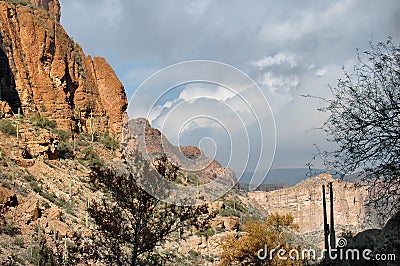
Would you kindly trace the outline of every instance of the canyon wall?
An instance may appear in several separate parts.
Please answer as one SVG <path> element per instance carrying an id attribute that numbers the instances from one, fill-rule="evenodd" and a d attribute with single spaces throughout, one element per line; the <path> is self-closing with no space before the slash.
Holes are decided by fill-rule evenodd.
<path id="1" fill-rule="evenodd" d="M 101 133 L 108 131 L 117 135 L 121 133 L 123 124 L 127 118 L 125 111 L 127 107 L 127 101 L 123 85 L 120 81 L 111 67 L 104 58 L 86 56 L 80 46 L 71 39 L 60 24 L 60 3 L 56 0 L 30 0 L 31 4 L 17 5 L 4 1 L 0 1 L 0 100 L 8 103 L 15 114 L 20 107 L 23 114 L 28 118 L 37 113 L 45 116 L 56 121 L 58 127 L 66 130 L 78 132 L 89 132 L 91 116 L 95 132 Z"/>
<path id="2" fill-rule="evenodd" d="M 294 222 L 298 224 L 300 233 L 305 234 L 321 230 L 322 232 L 323 224 L 322 185 L 326 185 L 326 194 L 328 217 L 328 224 L 329 222 L 330 203 L 328 186 L 329 182 L 333 182 L 334 201 L 334 216 L 336 233 L 340 234 L 342 229 L 350 230 L 355 233 L 365 229 L 380 226 L 375 213 L 364 205 L 368 196 L 368 192 L 366 187 L 357 187 L 355 184 L 332 178 L 330 174 L 322 174 L 318 176 L 306 179 L 294 186 L 278 190 L 268 192 L 258 191 L 248 193 L 248 196 L 258 203 L 268 214 L 275 213 L 285 214 L 289 213 L 294 216 Z"/>

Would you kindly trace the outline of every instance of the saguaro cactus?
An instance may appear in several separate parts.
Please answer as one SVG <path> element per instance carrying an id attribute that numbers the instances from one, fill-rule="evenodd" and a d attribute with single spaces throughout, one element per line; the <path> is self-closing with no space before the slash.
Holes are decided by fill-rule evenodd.
<path id="1" fill-rule="evenodd" d="M 334 226 L 334 206 L 333 187 L 333 183 L 331 182 L 329 183 L 330 193 L 330 243 L 331 249 L 335 249 L 336 247 L 336 240 Z"/>
<path id="2" fill-rule="evenodd" d="M 325 185 L 322 185 L 323 206 L 323 210 L 324 230 L 324 236 L 325 252 L 328 252 L 325 254 L 329 254 L 329 242 L 328 238 L 329 234 L 329 225 L 327 221 L 327 217 L 326 200 L 326 196 Z"/>
<path id="3" fill-rule="evenodd" d="M 19 141 L 19 130 L 20 116 L 20 108 L 18 108 L 18 112 L 16 126 L 16 131 L 17 131 L 16 133 L 18 141 Z"/>
<path id="4" fill-rule="evenodd" d="M 15 184 L 15 165 L 13 161 L 12 164 L 12 171 L 11 180 L 14 187 Z"/>
<path id="5" fill-rule="evenodd" d="M 64 242 L 64 255 L 63 257 L 64 261 L 64 265 L 67 265 L 68 260 L 68 256 L 67 243 L 67 238 L 65 235 Z"/>
<path id="6" fill-rule="evenodd" d="M 93 111 L 91 111 L 90 116 L 90 125 L 91 137 L 91 141 L 94 142 L 94 130 L 93 115 Z"/>
<path id="7" fill-rule="evenodd" d="M 86 206 L 85 219 L 85 223 L 87 228 L 89 227 L 88 212 L 89 207 L 90 205 L 89 198 L 87 198 Z"/>
<path id="8" fill-rule="evenodd" d="M 55 225 L 54 224 L 53 231 L 53 239 L 55 243 L 57 240 L 57 229 Z"/>

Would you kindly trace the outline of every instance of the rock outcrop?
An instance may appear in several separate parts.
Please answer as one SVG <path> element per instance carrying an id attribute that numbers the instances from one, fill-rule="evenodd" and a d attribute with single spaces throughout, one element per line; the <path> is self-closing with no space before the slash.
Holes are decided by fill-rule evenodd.
<path id="1" fill-rule="evenodd" d="M 374 259 L 366 260 L 360 255 L 360 260 L 356 260 L 350 261 L 349 265 L 399 265 L 400 251 L 400 211 L 395 216 L 388 220 L 385 226 L 381 229 L 370 229 L 359 233 L 353 237 L 351 236 L 347 237 L 347 244 L 344 248 L 344 252 L 348 252 L 348 250 L 358 250 L 361 255 L 364 250 L 368 249 L 372 251 L 369 257 L 379 259 L 383 262 L 379 264 L 374 263 Z"/>
<path id="2" fill-rule="evenodd" d="M 14 207 L 18 205 L 18 201 L 15 192 L 0 185 L 0 214 L 5 208 L 10 207 Z"/>
<path id="3" fill-rule="evenodd" d="M 61 12 L 60 4 L 58 0 L 30 0 L 30 3 L 34 5 L 44 9 L 48 11 L 50 15 L 54 16 L 54 18 L 58 21 L 56 22 L 60 22 Z"/>
<path id="4" fill-rule="evenodd" d="M 222 216 L 216 216 L 210 223 L 213 228 L 217 230 L 221 230 L 225 229 L 229 231 L 231 231 L 238 230 L 240 225 L 240 218 L 233 216 L 224 217 Z"/>
<path id="5" fill-rule="evenodd" d="M 149 122 L 144 118 L 137 118 L 129 121 L 124 128 L 124 138 L 123 142 L 127 145 L 131 145 L 133 149 L 137 149 L 146 157 L 153 158 L 163 154 L 165 154 L 173 164 L 178 165 L 185 176 L 195 177 L 199 180 L 195 180 L 198 184 L 207 183 L 218 178 L 218 185 L 223 185 L 230 188 L 237 182 L 235 174 L 231 169 L 225 168 L 218 162 L 212 158 L 206 157 L 201 150 L 194 146 L 184 147 L 178 147 L 173 145 L 169 141 L 158 129 L 152 128 Z M 200 190 L 200 195 L 203 193 Z"/>
<path id="6" fill-rule="evenodd" d="M 323 174 L 316 177 L 309 178 L 292 187 L 282 189 L 268 192 L 259 191 L 253 192 L 249 192 L 248 196 L 254 200 L 260 206 L 270 214 L 273 213 L 285 214 L 289 213 L 294 216 L 294 222 L 299 225 L 300 233 L 304 234 L 316 232 L 322 230 L 323 226 L 322 187 L 323 184 L 327 186 L 329 182 L 333 182 L 334 202 L 334 214 L 336 233 L 340 234 L 342 229 L 349 230 L 355 233 L 368 228 L 378 227 L 380 222 L 376 220 L 376 215 L 371 210 L 364 206 L 368 196 L 368 190 L 364 187 L 357 187 L 355 184 L 332 178 L 330 174 Z M 327 194 L 327 207 L 329 212 L 330 201 L 329 200 L 329 194 Z"/>
<path id="7" fill-rule="evenodd" d="M 66 130 L 78 132 L 89 132 L 91 122 L 93 126 L 92 129 L 99 133 L 108 131 L 118 135 L 122 132 L 122 126 L 126 119 L 126 113 L 127 101 L 123 86 L 110 66 L 104 58 L 87 56 L 83 52 L 82 48 L 70 38 L 59 23 L 60 7 L 58 0 L 30 0 L 31 4 L 26 5 L 16 4 L 0 1 L 0 100 L 7 102 L 15 114 L 20 107 L 25 116 L 29 117 L 36 113 L 43 115 L 57 122 L 57 126 Z"/>

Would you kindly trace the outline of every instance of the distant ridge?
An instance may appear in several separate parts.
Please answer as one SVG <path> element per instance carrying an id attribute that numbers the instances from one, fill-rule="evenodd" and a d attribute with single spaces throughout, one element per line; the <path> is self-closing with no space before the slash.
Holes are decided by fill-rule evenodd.
<path id="1" fill-rule="evenodd" d="M 307 168 L 281 168 L 277 169 L 272 169 L 269 171 L 260 172 L 266 177 L 261 185 L 280 185 L 284 187 L 287 186 L 292 186 L 296 184 L 310 176 L 310 170 Z M 250 184 L 252 176 L 253 176 L 254 172 L 246 172 L 238 179 L 238 183 L 246 185 Z M 335 170 L 317 169 L 312 169 L 312 176 L 318 175 L 322 173 L 329 173 L 335 178 L 340 177 Z"/>

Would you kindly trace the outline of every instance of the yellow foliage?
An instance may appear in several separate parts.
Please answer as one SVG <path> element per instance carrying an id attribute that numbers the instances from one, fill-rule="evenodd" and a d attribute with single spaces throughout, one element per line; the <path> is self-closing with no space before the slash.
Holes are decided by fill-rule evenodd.
<path id="1" fill-rule="evenodd" d="M 287 215 L 272 214 L 268 216 L 266 221 L 257 220 L 253 221 L 249 221 L 244 224 L 242 230 L 241 237 L 237 238 L 231 235 L 225 238 L 224 242 L 222 243 L 223 251 L 221 255 L 222 259 L 220 265 L 226 266 L 229 265 L 302 265 L 300 260 L 293 260 L 289 258 L 288 254 L 290 250 L 294 249 L 299 250 L 299 247 L 290 246 L 286 243 L 287 239 L 287 234 L 290 229 L 297 230 L 299 225 L 293 224 L 293 216 Z M 271 252 L 274 248 L 277 252 L 280 249 L 284 249 L 287 253 L 283 257 L 288 258 L 285 260 L 278 257 L 276 252 Z M 264 249 L 260 254 L 265 254 L 265 250 L 266 246 L 268 251 L 265 259 L 259 259 L 259 250 Z"/>

